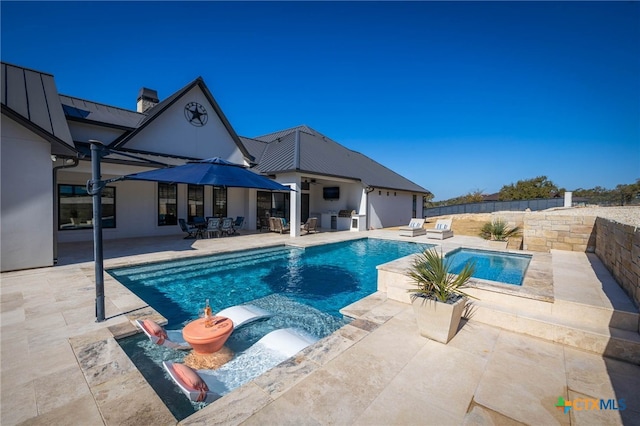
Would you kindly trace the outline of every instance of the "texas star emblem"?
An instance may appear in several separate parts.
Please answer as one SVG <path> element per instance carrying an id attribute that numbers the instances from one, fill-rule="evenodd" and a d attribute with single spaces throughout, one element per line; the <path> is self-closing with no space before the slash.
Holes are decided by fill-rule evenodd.
<path id="1" fill-rule="evenodd" d="M 206 109 L 200 104 L 195 102 L 189 102 L 185 107 L 184 113 L 186 118 L 188 122 L 197 127 L 203 126 L 207 123 L 208 117 Z"/>

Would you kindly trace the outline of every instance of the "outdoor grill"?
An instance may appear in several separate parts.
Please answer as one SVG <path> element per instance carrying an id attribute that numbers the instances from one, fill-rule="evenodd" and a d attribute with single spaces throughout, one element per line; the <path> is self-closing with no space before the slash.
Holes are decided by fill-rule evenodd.
<path id="1" fill-rule="evenodd" d="M 343 218 L 350 218 L 351 216 L 356 214 L 355 210 L 339 210 L 338 215 L 338 217 Z"/>

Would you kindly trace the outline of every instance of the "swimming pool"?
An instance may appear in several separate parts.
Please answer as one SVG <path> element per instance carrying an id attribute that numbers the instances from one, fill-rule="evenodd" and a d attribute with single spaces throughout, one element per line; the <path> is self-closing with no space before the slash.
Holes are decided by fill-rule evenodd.
<path id="1" fill-rule="evenodd" d="M 532 255 L 501 252 L 464 248 L 458 248 L 446 254 L 446 258 L 451 259 L 451 264 L 452 272 L 459 274 L 468 260 L 475 262 L 476 269 L 472 277 L 503 283 L 520 286 L 522 285 L 523 279 L 532 257 Z"/>
<path id="2" fill-rule="evenodd" d="M 270 319 L 250 324 L 235 331 L 225 345 L 236 354 L 236 359 L 244 360 L 251 359 L 245 355 L 260 337 L 278 328 L 297 327 L 318 338 L 327 336 L 348 322 L 338 311 L 344 307 L 376 291 L 377 287 L 377 265 L 434 247 L 430 244 L 364 238 L 352 241 L 309 247 L 305 249 L 283 246 L 113 269 L 106 271 L 169 320 L 168 328 L 178 329 L 197 317 L 207 298 L 214 312 L 233 305 L 251 303 L 275 314 Z M 119 341 L 122 347 L 178 420 L 184 418 L 200 408 L 201 404 L 191 404 L 168 379 L 160 366 L 163 361 L 183 361 L 185 354 L 152 344 L 146 337 L 139 335 Z M 229 387 L 236 387 L 256 377 L 283 360 L 256 359 L 248 369 L 245 362 L 237 362 L 237 369 L 228 371 Z"/>

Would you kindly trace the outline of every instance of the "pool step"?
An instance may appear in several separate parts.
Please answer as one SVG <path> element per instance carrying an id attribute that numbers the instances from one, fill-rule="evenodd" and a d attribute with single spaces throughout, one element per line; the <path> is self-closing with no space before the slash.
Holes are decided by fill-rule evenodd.
<path id="1" fill-rule="evenodd" d="M 640 315 L 633 305 L 621 305 L 619 309 L 601 304 L 587 304 L 563 299 L 556 297 L 552 302 L 508 295 L 484 289 L 471 288 L 466 291 L 477 299 L 505 311 L 525 315 L 540 315 L 565 323 L 577 323 L 596 328 L 603 326 L 640 333 Z"/>
<path id="2" fill-rule="evenodd" d="M 532 311 L 485 300 L 474 300 L 468 316 L 470 321 L 475 321 L 512 331 L 533 336 L 609 357 L 640 365 L 640 335 L 638 331 L 638 318 L 623 313 L 624 320 L 620 324 L 631 329 L 623 329 L 611 326 L 607 321 L 601 322 L 593 320 L 594 316 L 607 314 L 597 312 L 589 307 L 581 307 L 581 314 L 570 318 L 565 315 L 557 315 L 558 309 L 554 310 L 552 306 L 548 306 L 549 312 L 545 313 L 543 309 Z M 617 314 L 608 313 L 613 318 L 617 318 Z M 542 302 L 551 305 L 554 303 Z"/>
<path id="3" fill-rule="evenodd" d="M 191 278 L 200 276 L 202 271 L 213 268 L 215 268 L 217 274 L 227 271 L 235 269 L 240 265 L 246 266 L 247 262 L 251 264 L 256 264 L 276 262 L 280 263 L 285 261 L 289 258 L 291 251 L 279 249 L 281 250 L 263 251 L 259 253 L 237 256 L 225 255 L 206 258 L 191 259 L 186 263 L 157 270 L 151 267 L 134 268 L 132 272 L 122 271 L 114 271 L 115 276 L 123 276 L 130 280 L 134 281 L 143 278 L 154 278 L 158 282 L 174 282 L 176 274 L 182 278 Z"/>

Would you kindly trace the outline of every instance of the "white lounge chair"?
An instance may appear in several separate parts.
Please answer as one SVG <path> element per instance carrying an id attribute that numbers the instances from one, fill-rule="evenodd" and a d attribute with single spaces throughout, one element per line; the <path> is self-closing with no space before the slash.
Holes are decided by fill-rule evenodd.
<path id="1" fill-rule="evenodd" d="M 147 319 L 145 320 L 135 320 L 135 324 L 144 332 L 153 343 L 174 349 L 181 350 L 187 350 L 191 349 L 190 344 L 184 340 L 181 330 L 165 330 L 162 326 L 151 320 Z M 254 305 L 248 304 L 244 305 L 238 305 L 229 307 L 222 310 L 215 315 L 222 316 L 232 319 L 234 330 L 251 322 L 262 319 L 268 318 L 273 315 L 265 310 Z"/>
<path id="2" fill-rule="evenodd" d="M 163 366 L 171 378 L 185 395 L 192 401 L 209 403 L 231 391 L 225 382 L 224 372 L 220 369 L 216 370 L 195 370 L 185 365 L 164 360 Z M 301 330 L 290 328 L 272 331 L 264 336 L 253 345 L 279 354 L 282 360 L 289 358 L 318 340 Z"/>
<path id="3" fill-rule="evenodd" d="M 234 329 L 241 327 L 250 322 L 271 317 L 271 313 L 254 305 L 248 304 L 243 305 L 237 305 L 226 308 L 217 313 L 216 316 L 223 316 L 231 319 L 233 323 Z"/>
<path id="4" fill-rule="evenodd" d="M 438 239 L 442 240 L 448 238 L 453 237 L 453 232 L 451 229 L 452 219 L 440 219 L 436 221 L 436 224 L 433 229 L 427 229 L 426 232 L 427 238 Z"/>
<path id="5" fill-rule="evenodd" d="M 400 227 L 400 236 L 408 236 L 412 237 L 416 236 L 425 235 L 426 231 L 423 226 L 426 219 L 412 218 L 408 226 L 404 227 Z"/>

